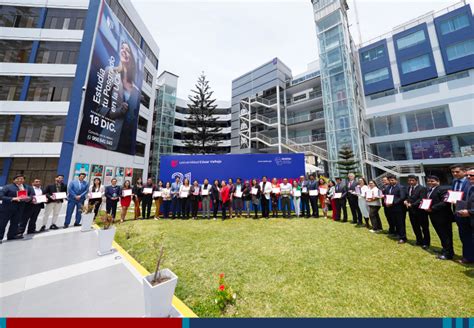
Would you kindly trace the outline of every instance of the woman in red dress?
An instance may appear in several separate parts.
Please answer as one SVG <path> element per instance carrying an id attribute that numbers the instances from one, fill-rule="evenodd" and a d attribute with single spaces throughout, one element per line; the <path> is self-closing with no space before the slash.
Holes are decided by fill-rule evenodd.
<path id="1" fill-rule="evenodd" d="M 225 220 L 226 218 L 226 210 L 229 206 L 230 202 L 230 187 L 226 184 L 225 180 L 222 180 L 221 185 L 220 196 L 222 204 L 222 220 Z"/>
<path id="2" fill-rule="evenodd" d="M 120 197 L 121 211 L 121 218 L 120 223 L 124 222 L 128 209 L 131 203 L 132 198 L 132 194 L 128 195 L 129 196 L 124 196 L 124 191 L 127 190 L 132 190 L 131 185 L 129 180 L 126 180 L 123 185 L 122 190 L 122 196 Z"/>

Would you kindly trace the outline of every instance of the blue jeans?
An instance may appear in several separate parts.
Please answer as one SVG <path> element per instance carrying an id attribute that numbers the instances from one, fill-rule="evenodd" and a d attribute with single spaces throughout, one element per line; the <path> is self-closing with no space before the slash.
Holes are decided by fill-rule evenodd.
<path id="1" fill-rule="evenodd" d="M 171 206 L 172 217 L 173 219 L 176 217 L 176 213 L 179 219 L 181 216 L 181 200 L 177 197 L 173 197 L 172 199 Z"/>
<path id="2" fill-rule="evenodd" d="M 82 206 L 84 201 L 70 200 L 68 200 L 66 214 L 65 221 L 64 225 L 67 226 L 70 224 L 74 208 L 76 208 L 76 211 L 75 224 L 79 224 L 81 222 Z"/>

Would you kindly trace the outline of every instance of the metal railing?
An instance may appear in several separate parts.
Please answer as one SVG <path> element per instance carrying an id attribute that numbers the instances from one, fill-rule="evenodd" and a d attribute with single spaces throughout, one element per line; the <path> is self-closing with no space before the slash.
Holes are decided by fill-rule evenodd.
<path id="1" fill-rule="evenodd" d="M 251 116 L 251 120 L 257 120 L 265 124 L 270 125 L 274 125 L 278 123 L 278 117 L 270 118 L 260 114 L 252 114 Z"/>
<path id="2" fill-rule="evenodd" d="M 267 99 L 262 97 L 257 96 L 249 99 L 249 102 L 252 106 L 252 104 L 256 103 L 269 107 L 271 107 L 277 103 L 276 99 L 270 100 Z"/>
<path id="3" fill-rule="evenodd" d="M 309 97 L 301 99 L 301 100 L 294 101 L 291 97 L 289 100 L 288 98 L 286 103 L 287 105 L 288 106 L 304 103 L 311 100 L 322 97 L 322 92 L 320 91 L 317 92 L 313 91 L 309 93 Z"/>
<path id="4" fill-rule="evenodd" d="M 300 123 L 324 118 L 324 112 L 322 111 L 314 113 L 300 115 L 288 118 L 287 117 L 286 124 L 288 125 Z"/>

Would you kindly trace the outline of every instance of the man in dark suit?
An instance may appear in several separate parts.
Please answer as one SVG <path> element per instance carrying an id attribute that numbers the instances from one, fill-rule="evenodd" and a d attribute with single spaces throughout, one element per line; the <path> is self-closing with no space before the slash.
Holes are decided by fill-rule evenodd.
<path id="1" fill-rule="evenodd" d="M 25 231 L 29 234 L 34 234 L 40 232 L 36 230 L 36 222 L 39 214 L 44 207 L 44 203 L 36 203 L 34 196 L 42 196 L 44 193 L 41 187 L 41 179 L 34 179 L 31 186 L 27 186 L 31 189 L 30 191 L 33 197 L 32 201 L 26 204 L 24 212 L 19 225 L 18 234 L 23 235 Z"/>
<path id="2" fill-rule="evenodd" d="M 336 180 L 335 193 L 341 193 L 341 198 L 337 198 L 335 199 L 336 207 L 336 221 L 342 220 L 341 219 L 341 212 L 343 213 L 343 217 L 342 222 L 347 222 L 347 210 L 346 206 L 347 190 L 347 186 L 343 183 L 341 178 L 337 176 Z"/>
<path id="3" fill-rule="evenodd" d="M 23 215 L 26 204 L 31 201 L 32 192 L 24 182 L 24 177 L 21 173 L 13 177 L 13 183 L 5 186 L 3 188 L 0 192 L 0 199 L 2 202 L 3 209 L 5 214 L 1 217 L 0 226 L 0 240 L 3 238 L 7 224 L 10 222 L 10 226 L 7 235 L 7 240 L 21 239 L 24 237 L 18 234 L 18 225 Z M 26 192 L 26 196 L 21 196 Z"/>
<path id="4" fill-rule="evenodd" d="M 428 249 L 430 245 L 429 221 L 427 213 L 419 208 L 422 201 L 422 199 L 426 198 L 427 193 L 427 189 L 419 184 L 418 177 L 411 175 L 408 178 L 409 188 L 408 186 L 407 198 L 405 201 L 405 206 L 407 207 L 411 224 L 416 238 L 416 245 L 420 246 L 424 249 Z"/>
<path id="5" fill-rule="evenodd" d="M 469 181 L 469 189 L 467 190 L 466 203 L 465 209 L 459 210 L 456 214 L 459 218 L 464 220 L 470 224 L 472 229 L 474 230 L 474 168 L 467 169 L 467 177 Z M 462 264 L 470 264 L 474 263 L 473 259 L 463 257 L 459 262 Z M 474 234 L 471 234 L 471 241 L 474 245 Z"/>
<path id="6" fill-rule="evenodd" d="M 52 211 L 52 220 L 49 229 L 56 230 L 60 228 L 56 225 L 61 208 L 64 200 L 62 199 L 54 199 L 53 196 L 54 193 L 67 193 L 67 186 L 63 183 L 64 179 L 64 175 L 57 175 L 55 179 L 55 183 L 47 186 L 44 191 L 44 193 L 48 199 L 43 216 L 43 222 L 42 226 L 40 230 L 41 232 L 46 230 L 49 217 Z"/>
<path id="7" fill-rule="evenodd" d="M 462 262 L 469 263 L 474 262 L 474 250 L 473 235 L 474 231 L 469 221 L 465 218 L 455 214 L 455 220 L 458 226 L 459 235 L 462 243 Z M 463 196 L 462 200 L 467 201 L 468 194 L 471 186 L 469 181 L 466 176 L 466 168 L 461 165 L 454 165 L 450 167 L 454 179 L 453 181 L 451 190 L 463 192 Z"/>
<path id="8" fill-rule="evenodd" d="M 399 244 L 403 244 L 407 241 L 406 232 L 406 210 L 404 206 L 404 202 L 406 198 L 406 191 L 405 187 L 398 183 L 398 179 L 392 175 L 388 177 L 390 185 L 388 188 L 387 195 L 393 195 L 393 200 L 392 204 L 386 204 L 387 210 L 395 223 L 399 241 L 398 242 Z"/>
<path id="9" fill-rule="evenodd" d="M 318 190 L 318 183 L 315 179 L 315 175 L 310 175 L 310 180 L 307 185 L 308 190 L 309 200 L 311 205 L 312 213 L 312 217 L 315 218 L 319 218 L 318 198 L 317 194 L 316 196 L 309 195 L 310 190 Z"/>
<path id="10" fill-rule="evenodd" d="M 390 210 L 387 207 L 385 203 L 385 195 L 387 195 L 390 184 L 387 176 L 386 176 L 382 178 L 382 185 L 381 190 L 384 197 L 382 200 L 382 203 L 383 207 L 385 216 L 389 225 L 389 230 L 388 232 L 389 236 L 396 236 L 397 234 L 395 221 L 394 220 L 391 216 Z"/>
<path id="11" fill-rule="evenodd" d="M 454 217 L 451 206 L 450 204 L 445 202 L 447 195 L 447 189 L 440 186 L 439 183 L 439 178 L 436 176 L 427 176 L 427 183 L 429 187 L 427 193 L 427 198 L 432 200 L 430 208 L 427 211 L 431 220 L 431 222 L 440 240 L 443 247 L 442 254 L 438 256 L 438 259 L 445 260 L 453 259 L 454 255 L 452 229 L 452 224 Z"/>
<path id="12" fill-rule="evenodd" d="M 358 196 L 356 193 L 356 187 L 358 186 L 358 182 L 355 180 L 355 176 L 353 173 L 349 173 L 348 176 L 347 191 L 348 191 L 347 195 L 347 199 L 349 203 L 350 208 L 352 215 L 352 224 L 362 223 L 362 214 L 359 208 L 358 201 Z"/>
<path id="13" fill-rule="evenodd" d="M 115 221 L 117 206 L 119 199 L 121 195 L 121 190 L 120 186 L 117 185 L 117 179 L 113 178 L 111 181 L 111 185 L 106 187 L 105 189 L 106 205 L 106 212 L 107 214 L 111 214 L 113 222 L 114 221 Z"/>

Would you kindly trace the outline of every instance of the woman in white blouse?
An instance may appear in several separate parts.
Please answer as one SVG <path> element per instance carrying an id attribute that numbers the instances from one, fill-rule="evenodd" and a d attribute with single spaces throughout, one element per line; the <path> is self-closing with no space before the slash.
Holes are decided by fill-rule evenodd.
<path id="1" fill-rule="evenodd" d="M 358 202 L 359 208 L 365 221 L 365 224 L 366 228 L 370 229 L 369 220 L 369 210 L 366 199 L 366 194 L 369 189 L 367 185 L 366 180 L 363 178 L 359 178 L 358 198 Z"/>
<path id="2" fill-rule="evenodd" d="M 382 227 L 382 223 L 379 215 L 379 211 L 381 207 L 381 197 L 384 197 L 379 189 L 378 189 L 374 180 L 370 180 L 368 184 L 369 190 L 367 193 L 366 201 L 369 208 L 369 214 L 370 220 L 372 224 L 372 229 L 369 231 L 377 233 L 382 232 L 383 228 Z"/>
<path id="3" fill-rule="evenodd" d="M 179 196 L 181 203 L 182 207 L 181 211 L 184 219 L 189 219 L 190 215 L 190 209 L 191 205 L 190 198 L 190 190 L 191 188 L 189 180 L 186 177 L 183 182 L 179 189 Z"/>
<path id="4" fill-rule="evenodd" d="M 105 188 L 103 184 L 101 183 L 101 179 L 97 177 L 93 179 L 93 183 L 89 186 L 88 204 L 90 205 L 94 205 L 94 220 L 98 214 L 100 207 L 102 203 L 102 197 L 104 196 L 105 192 Z M 101 195 L 100 197 L 96 198 L 90 198 L 92 197 L 92 193 L 100 193 Z"/>

